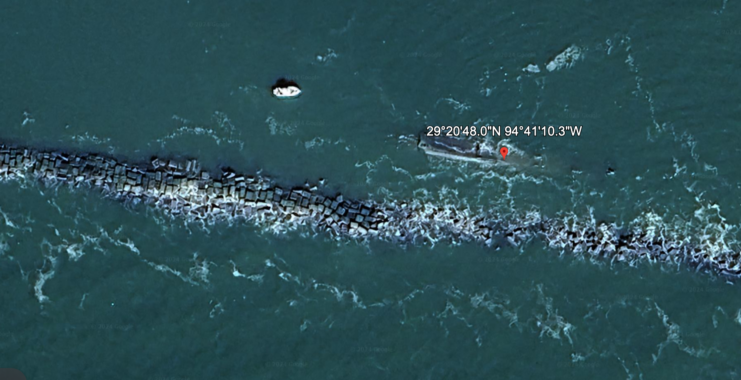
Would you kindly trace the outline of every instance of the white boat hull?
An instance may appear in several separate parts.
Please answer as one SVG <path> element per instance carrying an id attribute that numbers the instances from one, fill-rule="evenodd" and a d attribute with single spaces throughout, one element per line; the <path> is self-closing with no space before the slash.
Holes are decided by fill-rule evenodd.
<path id="1" fill-rule="evenodd" d="M 294 86 L 289 86 L 285 87 L 277 87 L 273 89 L 273 95 L 280 99 L 289 99 L 299 97 L 302 92 L 298 87 Z"/>

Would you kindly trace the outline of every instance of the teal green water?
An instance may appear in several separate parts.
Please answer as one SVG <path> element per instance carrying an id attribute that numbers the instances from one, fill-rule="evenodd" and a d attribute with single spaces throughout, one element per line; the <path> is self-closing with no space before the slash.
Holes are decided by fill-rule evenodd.
<path id="1" fill-rule="evenodd" d="M 739 246 L 740 199 L 739 133 L 739 13 L 735 2 L 636 2 L 605 4 L 589 1 L 505 2 L 243 3 L 170 2 L 43 4 L 9 1 L 0 6 L 0 141 L 29 146 L 103 152 L 134 161 L 146 161 L 153 155 L 198 157 L 214 169 L 225 164 L 241 172 L 261 171 L 287 187 L 325 178 L 324 192 L 377 200 L 418 198 L 480 210 L 523 211 L 648 226 L 696 238 L 707 246 Z M 0 277 L 2 313 L 0 367 L 18 367 L 29 379 L 98 378 L 172 379 L 523 378 L 734 379 L 740 377 L 741 299 L 735 283 L 687 268 L 645 263 L 632 265 L 589 260 L 534 244 L 495 251 L 478 245 L 400 247 L 385 243 L 336 242 L 306 229 L 278 236 L 241 223 L 202 226 L 171 218 L 147 207 L 125 205 L 95 194 L 12 182 L 0 184 Z M 583 125 L 582 136 L 552 138 L 511 136 L 506 143 L 511 149 L 547 158 L 544 172 L 494 169 L 424 157 L 409 140 L 430 125 Z M 282 102 L 270 96 L 269 87 L 281 76 L 293 77 L 305 90 L 300 99 Z M 547 72 L 545 63 L 573 44 L 584 53 L 570 68 Z M 527 64 L 538 64 L 540 73 L 523 72 Z"/>

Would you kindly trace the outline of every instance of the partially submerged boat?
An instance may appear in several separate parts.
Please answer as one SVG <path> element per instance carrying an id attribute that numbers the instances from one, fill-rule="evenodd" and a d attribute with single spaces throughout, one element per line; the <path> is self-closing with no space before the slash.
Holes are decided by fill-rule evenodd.
<path id="1" fill-rule="evenodd" d="M 280 99 L 289 99 L 298 97 L 302 92 L 298 84 L 292 81 L 281 78 L 272 87 L 272 91 L 273 95 Z"/>
<path id="2" fill-rule="evenodd" d="M 509 153 L 504 160 L 498 150 L 505 145 L 500 146 L 491 141 L 480 139 L 439 136 L 429 136 L 425 133 L 421 133 L 419 139 L 418 148 L 428 155 L 453 160 L 477 163 L 478 164 L 514 167 L 518 170 L 528 168 L 542 166 L 542 157 L 535 156 L 535 158 L 530 157 L 514 147 L 509 147 Z"/>
<path id="3" fill-rule="evenodd" d="M 440 136 L 428 136 L 423 132 L 419 139 L 418 147 L 424 151 L 427 155 L 440 157 L 449 159 L 480 163 L 481 164 L 493 164 L 499 161 L 503 161 L 497 150 L 483 142 L 468 139 Z"/>

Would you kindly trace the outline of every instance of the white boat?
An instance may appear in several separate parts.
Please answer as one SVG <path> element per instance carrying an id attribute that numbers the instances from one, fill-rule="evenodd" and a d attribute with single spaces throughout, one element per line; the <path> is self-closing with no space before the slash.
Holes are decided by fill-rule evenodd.
<path id="1" fill-rule="evenodd" d="M 285 99 L 294 98 L 298 97 L 302 92 L 299 87 L 292 85 L 286 86 L 277 86 L 273 88 L 273 95 L 281 99 Z"/>

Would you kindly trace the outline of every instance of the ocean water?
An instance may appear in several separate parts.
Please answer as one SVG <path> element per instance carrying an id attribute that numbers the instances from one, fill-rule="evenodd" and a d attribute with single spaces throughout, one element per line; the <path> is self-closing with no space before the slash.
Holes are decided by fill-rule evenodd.
<path id="1" fill-rule="evenodd" d="M 292 2 L 44 2 L 7 1 L 0 5 L 0 142 L 43 148 L 105 153 L 139 163 L 154 157 L 197 157 L 215 171 L 225 165 L 243 173 L 261 172 L 285 187 L 324 180 L 321 191 L 362 199 L 414 199 L 484 211 L 523 212 L 536 209 L 546 216 L 609 221 L 694 238 L 708 248 L 738 247 L 741 197 L 739 74 L 741 32 L 738 4 L 724 0 L 701 3 L 657 1 L 606 4 L 592 1 L 526 2 Z M 740 378 L 741 298 L 735 281 L 686 267 L 643 262 L 629 264 L 589 259 L 533 242 L 518 248 L 443 243 L 403 247 L 383 242 L 337 241 L 307 229 L 276 235 L 244 222 L 196 225 L 144 206 L 125 204 L 89 191 L 7 181 L 0 184 L 0 366 L 20 369 L 29 379 L 102 378 L 167 379 L 341 379 L 356 378 L 431 379 L 526 378 L 731 379 Z M 543 171 L 481 166 L 425 157 L 413 140 L 428 125 L 582 125 L 580 137 L 511 136 L 493 139 L 524 155 L 545 157 Z M 294 78 L 305 91 L 299 99 L 281 102 L 271 96 L 269 87 L 280 77 Z M 572 45 L 582 52 L 572 64 L 549 72 L 546 63 Z M 539 65 L 539 73 L 523 71 L 529 64 Z"/>

